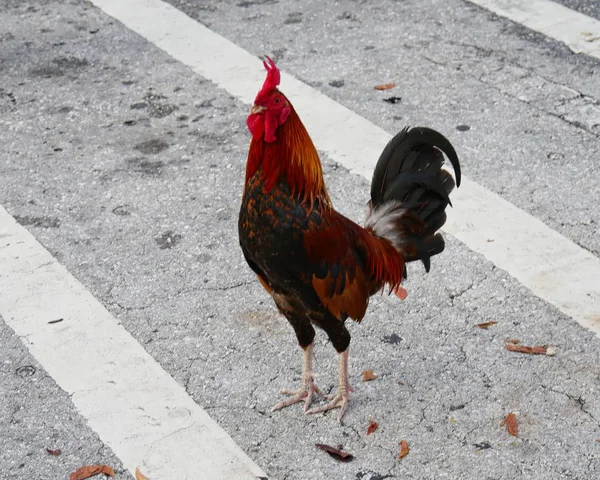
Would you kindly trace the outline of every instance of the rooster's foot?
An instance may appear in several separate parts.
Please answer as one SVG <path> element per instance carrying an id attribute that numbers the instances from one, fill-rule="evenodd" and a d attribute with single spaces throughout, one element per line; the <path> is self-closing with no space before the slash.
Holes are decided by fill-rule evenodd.
<path id="1" fill-rule="evenodd" d="M 292 396 L 289 399 L 282 401 L 273 407 L 271 411 L 279 410 L 285 407 L 304 401 L 304 411 L 306 412 L 310 407 L 315 393 L 319 395 L 323 395 L 318 387 L 314 383 L 313 379 L 312 364 L 313 342 L 303 349 L 302 376 L 302 381 L 300 389 L 296 390 L 283 390 L 279 393 Z"/>
<path id="2" fill-rule="evenodd" d="M 339 385 L 337 393 L 326 397 L 330 402 L 323 406 L 314 408 L 306 412 L 308 414 L 314 414 L 328 411 L 337 408 L 341 408 L 337 418 L 340 423 L 347 409 L 349 401 L 349 393 L 355 390 L 349 385 L 348 374 L 348 360 L 349 350 L 347 349 L 339 354 Z"/>
<path id="3" fill-rule="evenodd" d="M 349 401 L 349 389 L 348 391 L 342 392 L 338 391 L 338 393 L 333 395 L 329 395 L 325 398 L 330 399 L 330 402 L 325 405 L 308 410 L 305 414 L 313 414 L 325 412 L 336 408 L 340 408 L 340 411 L 338 415 L 338 421 L 341 423 L 343 417 L 347 409 Z"/>
<path id="4" fill-rule="evenodd" d="M 281 394 L 292 396 L 288 399 L 284 400 L 275 405 L 272 409 L 272 411 L 276 411 L 288 406 L 304 401 L 304 411 L 307 412 L 313 400 L 314 394 L 322 395 L 322 393 L 318 387 L 311 381 L 304 384 L 297 390 L 289 390 L 285 389 L 280 391 Z"/>

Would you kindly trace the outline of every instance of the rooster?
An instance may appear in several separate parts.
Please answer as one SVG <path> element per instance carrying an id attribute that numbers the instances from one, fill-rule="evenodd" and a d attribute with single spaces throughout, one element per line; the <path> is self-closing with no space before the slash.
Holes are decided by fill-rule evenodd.
<path id="1" fill-rule="evenodd" d="M 429 128 L 402 129 L 385 147 L 375 167 L 364 228 L 334 210 L 324 182 L 320 160 L 316 148 L 290 101 L 279 89 L 280 73 L 274 62 L 266 56 L 266 79 L 254 102 L 246 123 L 252 136 L 247 160 L 244 191 L 239 218 L 239 240 L 246 261 L 279 310 L 292 326 L 302 351 L 302 375 L 299 389 L 281 391 L 290 396 L 274 406 L 273 411 L 304 401 L 304 413 L 311 414 L 340 408 L 338 419 L 341 423 L 349 401 L 348 363 L 350 335 L 344 324 L 348 317 L 358 322 L 364 318 L 370 296 L 387 286 L 397 293 L 406 275 L 406 263 L 419 260 L 429 272 L 430 257 L 444 251 L 444 241 L 438 230 L 446 221 L 445 207 L 450 204 L 449 194 L 455 185 L 452 175 L 442 168 L 445 153 L 455 171 L 456 186 L 460 185 L 460 165 L 454 148 L 444 136 Z M 339 383 L 337 392 L 329 396 L 326 404 L 310 409 L 314 396 L 322 394 L 314 381 L 312 363 L 315 326 L 324 330 L 339 355 Z"/>

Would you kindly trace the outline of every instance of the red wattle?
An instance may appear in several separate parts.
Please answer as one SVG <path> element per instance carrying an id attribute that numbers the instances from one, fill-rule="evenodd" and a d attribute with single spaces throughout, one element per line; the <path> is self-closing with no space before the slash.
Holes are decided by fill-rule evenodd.
<path id="1" fill-rule="evenodd" d="M 248 116 L 247 121 L 247 125 L 250 132 L 253 138 L 257 140 L 263 135 L 265 130 L 264 115 L 260 114 L 253 114 Z"/>

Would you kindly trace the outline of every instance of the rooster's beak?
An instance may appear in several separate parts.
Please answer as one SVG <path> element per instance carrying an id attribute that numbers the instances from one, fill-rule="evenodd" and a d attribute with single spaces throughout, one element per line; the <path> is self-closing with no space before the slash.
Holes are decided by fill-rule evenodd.
<path id="1" fill-rule="evenodd" d="M 254 104 L 250 112 L 251 116 L 253 114 L 258 114 L 263 112 L 267 109 L 265 107 Z"/>

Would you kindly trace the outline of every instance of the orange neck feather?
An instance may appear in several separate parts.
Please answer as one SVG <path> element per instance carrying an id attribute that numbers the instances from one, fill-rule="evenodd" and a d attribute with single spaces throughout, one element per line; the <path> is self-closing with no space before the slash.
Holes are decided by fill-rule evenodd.
<path id="1" fill-rule="evenodd" d="M 331 208 L 331 202 L 323 178 L 321 165 L 317 151 L 303 124 L 293 108 L 289 116 L 283 125 L 279 126 L 276 132 L 277 141 L 270 143 L 265 142 L 263 136 L 258 139 L 252 139 L 250 146 L 246 168 L 246 183 L 261 168 L 264 187 L 268 191 L 284 179 L 290 187 L 293 195 L 304 203 L 309 202 L 311 209 L 316 199 L 322 208 Z"/>

